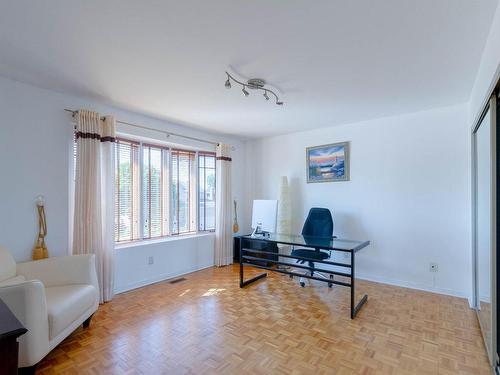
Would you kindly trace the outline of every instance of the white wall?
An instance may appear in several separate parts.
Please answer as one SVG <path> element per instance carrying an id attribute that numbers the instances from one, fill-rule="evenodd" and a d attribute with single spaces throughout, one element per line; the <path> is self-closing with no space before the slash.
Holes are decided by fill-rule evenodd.
<path id="1" fill-rule="evenodd" d="M 470 243 L 469 212 L 470 207 L 469 174 L 469 159 L 470 147 L 466 104 L 440 109 L 340 126 L 297 133 L 249 142 L 247 146 L 247 163 L 249 190 L 249 199 L 273 199 L 278 197 L 279 176 L 287 175 L 290 183 L 294 231 L 300 230 L 310 207 L 328 207 L 333 213 L 335 224 L 334 233 L 340 237 L 373 241 L 371 245 L 359 254 L 357 268 L 360 276 L 368 279 L 461 296 L 469 296 L 471 291 Z M 305 147 L 341 141 L 351 141 L 351 181 L 342 182 L 306 184 Z M 429 262 L 439 263 L 439 273 L 429 273 Z"/>
<path id="2" fill-rule="evenodd" d="M 116 249 L 116 268 L 118 271 L 115 280 L 115 291 L 120 292 L 136 288 L 162 280 L 171 278 L 194 271 L 209 267 L 214 264 L 214 257 L 213 252 L 215 235 L 212 233 L 198 236 L 188 236 L 160 242 L 153 241 L 146 245 L 136 245 L 123 247 Z M 149 256 L 154 258 L 154 264 L 150 265 L 148 263 Z"/>
<path id="3" fill-rule="evenodd" d="M 29 260 L 38 231 L 35 204 L 36 195 L 43 194 L 46 199 L 48 234 L 46 240 L 51 257 L 68 254 L 69 230 L 69 188 L 72 175 L 72 133 L 71 116 L 63 108 L 75 109 L 82 107 L 98 111 L 103 114 L 114 114 L 118 119 L 205 139 L 230 143 L 237 148 L 233 152 L 233 194 L 235 199 L 242 202 L 245 191 L 243 180 L 244 170 L 245 144 L 233 138 L 211 134 L 122 110 L 94 101 L 46 90 L 0 77 L 0 243 L 11 249 L 17 261 Z M 117 250 L 117 263 L 116 282 L 118 288 L 124 289 L 126 285 L 138 285 L 147 280 L 155 280 L 162 276 L 174 275 L 213 264 L 213 239 L 203 242 L 194 237 L 180 241 L 174 241 L 164 245 L 158 244 L 143 245 Z M 148 257 L 155 255 L 155 265 L 146 267 Z M 243 210 L 239 215 L 242 221 L 242 227 L 246 226 L 244 221 L 247 216 Z M 178 137 L 176 142 L 183 143 Z M 119 129 L 127 131 L 123 126 Z M 159 135 L 151 133 L 151 137 Z"/>

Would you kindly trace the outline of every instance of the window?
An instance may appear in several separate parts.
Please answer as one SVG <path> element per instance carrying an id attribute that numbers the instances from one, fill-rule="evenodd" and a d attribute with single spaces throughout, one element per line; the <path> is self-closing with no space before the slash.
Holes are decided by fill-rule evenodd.
<path id="1" fill-rule="evenodd" d="M 142 145 L 142 152 L 143 198 L 142 202 L 143 216 L 143 238 L 154 238 L 168 235 L 168 167 L 168 149 L 156 146 L 148 145 Z"/>
<path id="2" fill-rule="evenodd" d="M 115 179 L 116 183 L 115 188 L 115 242 L 136 240 L 140 238 L 139 223 L 140 218 L 139 203 L 140 192 L 139 177 L 139 143 L 123 140 L 117 140 L 115 150 Z"/>
<path id="3" fill-rule="evenodd" d="M 196 231 L 196 208 L 195 201 L 196 197 L 195 170 L 195 152 L 182 150 L 173 149 L 170 154 L 171 156 L 171 186 L 172 190 L 171 199 L 172 204 L 171 207 L 172 214 L 171 219 L 172 224 L 171 229 L 171 234 L 179 234 L 192 232 Z"/>
<path id="4" fill-rule="evenodd" d="M 192 233 L 198 231 L 215 231 L 215 188 L 216 184 L 215 165 L 215 153 L 210 152 L 173 149 L 163 146 L 143 143 L 138 141 L 118 138 L 115 145 L 115 243 Z M 73 151 L 74 163 L 76 163 L 76 140 Z"/>
<path id="5" fill-rule="evenodd" d="M 215 153 L 199 152 L 198 157 L 198 230 L 203 231 L 211 231 L 215 230 L 215 181 L 216 177 L 215 170 Z"/>

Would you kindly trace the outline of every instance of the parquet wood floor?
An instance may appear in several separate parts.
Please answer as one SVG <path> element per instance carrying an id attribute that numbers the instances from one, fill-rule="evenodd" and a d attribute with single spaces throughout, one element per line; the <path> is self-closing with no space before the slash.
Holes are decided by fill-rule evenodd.
<path id="1" fill-rule="evenodd" d="M 329 289 L 325 284 L 314 282 L 312 286 L 299 287 L 297 281 L 276 273 L 242 290 L 238 287 L 238 266 L 208 269 L 187 275 L 187 280 L 174 284 L 163 282 L 115 296 L 113 301 L 100 307 L 88 330 L 79 328 L 44 359 L 38 366 L 37 374 L 316 374 L 490 374 L 476 316 L 463 299 L 374 283 L 359 281 L 360 287 L 369 294 L 369 299 L 354 321 L 349 318 L 349 289 L 339 286 Z M 260 272 L 248 270 L 247 276 Z"/>

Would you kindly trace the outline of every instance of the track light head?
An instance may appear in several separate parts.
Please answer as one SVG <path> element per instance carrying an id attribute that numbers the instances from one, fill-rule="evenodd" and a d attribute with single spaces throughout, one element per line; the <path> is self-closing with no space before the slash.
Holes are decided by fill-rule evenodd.
<path id="1" fill-rule="evenodd" d="M 229 89 L 231 88 L 231 84 L 229 79 L 228 77 L 225 83 L 225 87 L 228 89 Z"/>
<path id="2" fill-rule="evenodd" d="M 281 106 L 281 105 L 285 104 L 281 101 L 276 101 L 276 104 Z"/>
<path id="3" fill-rule="evenodd" d="M 266 90 L 263 95 L 266 100 L 269 100 L 269 96 L 267 94 L 267 90 Z"/>
<path id="4" fill-rule="evenodd" d="M 249 96 L 249 92 L 245 89 L 245 86 L 243 86 L 242 91 L 246 97 Z"/>

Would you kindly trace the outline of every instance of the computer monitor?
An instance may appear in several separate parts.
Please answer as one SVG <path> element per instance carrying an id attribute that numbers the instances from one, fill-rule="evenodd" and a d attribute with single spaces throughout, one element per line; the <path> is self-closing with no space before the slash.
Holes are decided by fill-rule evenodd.
<path id="1" fill-rule="evenodd" d="M 276 231 L 277 217 L 277 212 L 278 200 L 253 200 L 252 221 L 252 228 L 254 229 L 254 233 L 258 225 L 260 231 L 273 233 Z"/>

